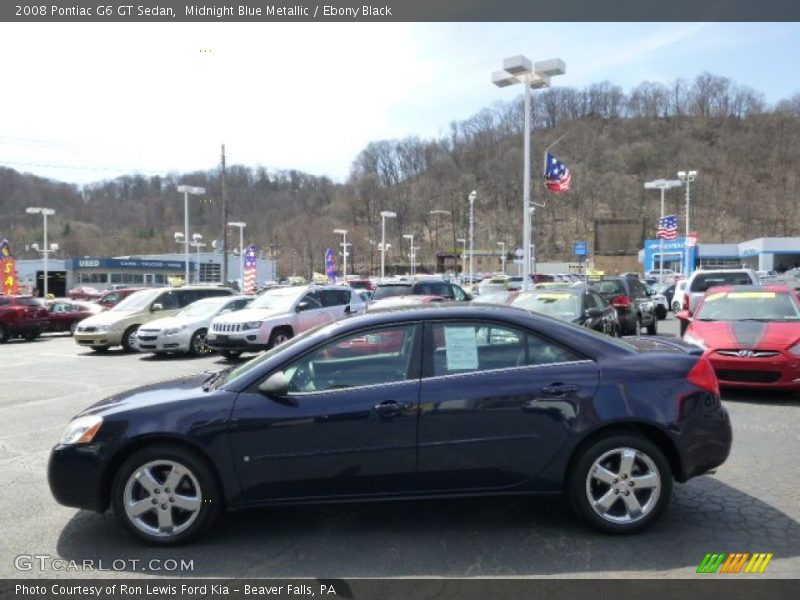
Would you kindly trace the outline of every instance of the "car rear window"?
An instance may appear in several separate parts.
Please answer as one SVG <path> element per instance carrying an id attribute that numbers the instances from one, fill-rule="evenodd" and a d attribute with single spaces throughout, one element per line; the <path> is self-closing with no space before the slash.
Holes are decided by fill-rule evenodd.
<path id="1" fill-rule="evenodd" d="M 411 291 L 411 285 L 405 284 L 399 284 L 397 285 L 382 285 L 378 286 L 374 294 L 373 299 L 376 300 L 395 296 L 408 295 Z"/>
<path id="2" fill-rule="evenodd" d="M 435 295 L 453 298 L 453 293 L 450 284 L 442 282 L 419 282 L 413 286 L 413 293 L 423 295 Z"/>
<path id="3" fill-rule="evenodd" d="M 691 287 L 691 292 L 706 292 L 710 287 L 733 285 L 750 285 L 753 283 L 749 275 L 743 272 L 731 272 L 729 273 L 718 273 L 698 274 L 692 282 Z"/>
<path id="4" fill-rule="evenodd" d="M 18 298 L 16 302 L 20 305 L 29 306 L 42 306 L 42 302 L 37 299 L 33 298 Z"/>
<path id="5" fill-rule="evenodd" d="M 624 295 L 627 293 L 624 286 L 620 280 L 603 280 L 594 285 L 597 292 L 603 295 Z"/>

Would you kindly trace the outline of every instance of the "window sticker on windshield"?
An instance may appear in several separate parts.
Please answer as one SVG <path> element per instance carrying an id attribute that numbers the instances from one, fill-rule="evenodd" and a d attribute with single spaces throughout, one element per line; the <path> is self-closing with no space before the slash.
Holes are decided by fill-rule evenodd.
<path id="1" fill-rule="evenodd" d="M 732 292 L 728 294 L 728 298 L 735 298 L 733 299 L 741 298 L 750 299 L 771 298 L 775 298 L 776 294 L 773 292 Z"/>
<path id="2" fill-rule="evenodd" d="M 474 370 L 478 368 L 478 356 L 475 330 L 472 326 L 460 327 L 455 327 L 445 326 L 445 334 L 447 369 L 448 371 L 469 370 Z"/>
<path id="3" fill-rule="evenodd" d="M 559 300 L 568 299 L 573 295 L 568 293 L 550 293 L 546 294 L 541 294 L 537 297 L 542 300 Z"/>
<path id="4" fill-rule="evenodd" d="M 719 292 L 721 293 L 717 293 L 707 296 L 704 301 L 707 302 L 712 302 L 719 299 L 727 296 L 729 294 L 726 292 Z"/>

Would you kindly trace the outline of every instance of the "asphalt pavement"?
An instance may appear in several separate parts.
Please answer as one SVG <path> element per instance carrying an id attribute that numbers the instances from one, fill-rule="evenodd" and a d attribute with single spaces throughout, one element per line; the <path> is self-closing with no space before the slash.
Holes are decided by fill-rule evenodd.
<path id="1" fill-rule="evenodd" d="M 667 512 L 652 528 L 634 536 L 608 536 L 586 528 L 560 496 L 367 503 L 267 509 L 224 516 L 206 536 L 191 545 L 168 549 L 147 547 L 125 534 L 110 512 L 102 515 L 59 506 L 50 495 L 46 478 L 47 455 L 70 417 L 105 396 L 138 385 L 223 366 L 225 361 L 215 355 L 199 358 L 154 358 L 115 351 L 99 355 L 76 345 L 70 337 L 54 335 L 32 342 L 16 341 L 0 346 L 0 363 L 3 367 L 0 416 L 0 577 L 57 577 L 70 578 L 151 576 L 212 577 L 435 577 L 439 576 L 590 577 L 693 577 L 706 552 L 774 552 L 774 557 L 762 577 L 799 577 L 800 566 L 800 397 L 791 394 L 727 393 L 723 397 L 733 420 L 734 442 L 731 458 L 716 473 L 676 486 Z M 661 334 L 677 334 L 677 323 L 671 318 L 660 323 Z M 103 571 L 72 570 L 73 565 L 90 565 Z"/>

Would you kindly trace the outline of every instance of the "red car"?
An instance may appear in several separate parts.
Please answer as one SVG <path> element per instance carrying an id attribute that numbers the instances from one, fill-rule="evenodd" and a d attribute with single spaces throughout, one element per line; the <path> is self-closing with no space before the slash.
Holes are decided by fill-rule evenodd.
<path id="1" fill-rule="evenodd" d="M 49 315 L 49 325 L 46 331 L 55 332 L 63 332 L 67 331 L 73 334 L 77 327 L 78 323 L 84 319 L 100 312 L 102 312 L 102 308 L 96 304 L 86 302 L 66 300 L 53 300 L 46 303 Z"/>
<path id="2" fill-rule="evenodd" d="M 728 286 L 709 289 L 693 314 L 682 310 L 675 316 L 689 323 L 684 335 L 684 340 L 702 347 L 705 355 L 711 361 L 721 386 L 743 388 L 770 388 L 788 390 L 800 390 L 800 303 L 796 294 L 786 286 L 769 285 L 765 286 Z"/>
<path id="3" fill-rule="evenodd" d="M 375 284 L 371 281 L 367 279 L 352 279 L 347 282 L 350 287 L 354 289 L 360 290 L 375 291 Z"/>
<path id="4" fill-rule="evenodd" d="M 102 296 L 104 292 L 89 286 L 78 286 L 68 291 L 67 296 L 72 300 L 96 300 Z"/>
<path id="5" fill-rule="evenodd" d="M 107 292 L 103 294 L 100 298 L 96 300 L 96 303 L 100 305 L 103 310 L 109 310 L 128 296 L 136 292 L 147 288 L 139 287 L 135 287 L 131 288 L 124 288 Z"/>
<path id="6" fill-rule="evenodd" d="M 39 300 L 31 296 L 0 296 L 0 345 L 15 337 L 22 337 L 29 341 L 38 337 L 48 326 L 48 312 L 43 303 Z"/>

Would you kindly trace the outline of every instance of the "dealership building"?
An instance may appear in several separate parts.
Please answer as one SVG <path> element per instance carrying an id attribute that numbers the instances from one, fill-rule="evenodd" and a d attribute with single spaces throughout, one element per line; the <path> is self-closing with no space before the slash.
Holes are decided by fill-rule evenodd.
<path id="1" fill-rule="evenodd" d="M 115 257 L 90 257 L 48 260 L 48 291 L 56 296 L 65 296 L 68 290 L 79 285 L 83 285 L 106 290 L 112 286 L 160 286 L 167 285 L 176 278 L 184 279 L 186 266 L 184 254 L 180 253 L 161 254 Z M 223 254 L 212 252 L 202 253 L 192 253 L 189 263 L 190 283 L 218 283 L 222 281 Z M 16 266 L 19 282 L 23 289 L 35 287 L 43 291 L 44 265 L 42 259 L 32 260 L 16 260 Z M 256 282 L 261 283 L 276 279 L 276 262 L 258 257 L 256 271 Z M 239 255 L 228 254 L 228 280 L 233 281 L 241 280 L 241 264 Z"/>
<path id="2" fill-rule="evenodd" d="M 800 237 L 783 237 L 779 238 L 758 238 L 739 243 L 724 244 L 702 243 L 687 247 L 685 237 L 674 240 L 646 240 L 641 255 L 645 272 L 661 268 L 661 258 L 663 254 L 663 268 L 672 270 L 678 273 L 687 273 L 687 264 L 690 272 L 697 269 L 748 268 L 758 271 L 783 271 L 800 265 Z"/>

